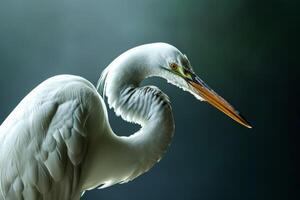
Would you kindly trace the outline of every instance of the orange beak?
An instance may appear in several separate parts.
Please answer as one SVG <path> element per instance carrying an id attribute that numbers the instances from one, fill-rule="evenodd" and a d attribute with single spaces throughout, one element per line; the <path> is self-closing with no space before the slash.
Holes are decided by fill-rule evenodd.
<path id="1" fill-rule="evenodd" d="M 211 89 L 197 76 L 193 74 L 192 79 L 194 80 L 187 80 L 193 91 L 202 98 L 210 104 L 237 122 L 244 126 L 248 128 L 252 128 L 252 127 L 248 121 L 240 115 L 238 111 L 225 100 Z"/>

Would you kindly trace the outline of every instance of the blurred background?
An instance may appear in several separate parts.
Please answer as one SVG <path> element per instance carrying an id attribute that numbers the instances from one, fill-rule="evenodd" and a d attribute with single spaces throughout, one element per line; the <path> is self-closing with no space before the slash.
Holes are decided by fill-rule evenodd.
<path id="1" fill-rule="evenodd" d="M 126 50 L 140 44 L 162 41 L 172 44 L 188 56 L 197 74 L 216 91 L 239 109 L 252 124 L 254 128 L 250 130 L 239 125 L 215 109 L 205 103 L 201 103 L 188 93 L 184 93 L 177 88 L 160 79 L 147 79 L 146 84 L 154 84 L 168 94 L 172 103 L 176 124 L 176 132 L 171 146 L 163 160 L 147 173 L 129 183 L 101 190 L 95 190 L 85 193 L 82 199 L 101 199 L 118 200 L 123 199 L 142 200 L 175 199 L 242 200 L 300 199 L 298 154 L 300 122 L 300 109 L 298 101 L 299 89 L 299 47 L 297 43 L 299 23 L 299 1 L 277 0 L 229 0 L 225 1 L 207 0 L 184 1 L 180 0 L 150 0 L 146 1 L 134 0 L 125 1 L 69 0 L 53 0 L 49 1 L 31 0 L 1 0 L 0 5 L 0 119 L 1 123 L 23 97 L 38 84 L 47 78 L 59 74 L 73 74 L 82 76 L 95 84 L 102 70 L 117 56 Z M 124 122 L 109 109 L 110 121 L 115 132 L 127 136 L 139 128 Z"/>

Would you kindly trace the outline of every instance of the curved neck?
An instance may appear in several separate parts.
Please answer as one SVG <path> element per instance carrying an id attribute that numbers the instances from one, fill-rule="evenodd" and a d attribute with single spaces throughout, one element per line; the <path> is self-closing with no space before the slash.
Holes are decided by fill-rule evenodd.
<path id="1" fill-rule="evenodd" d="M 171 107 L 168 100 L 168 97 L 156 87 L 150 86 L 139 87 L 141 81 L 150 76 L 159 76 L 156 69 L 152 67 L 154 63 L 146 62 L 147 58 L 140 54 L 137 56 L 134 51 L 124 56 L 120 56 L 108 66 L 105 70 L 102 78 L 104 82 L 104 93 L 106 97 L 110 108 L 113 108 L 116 114 L 125 120 L 131 122 L 136 123 L 141 125 L 141 129 L 135 133 L 128 137 L 119 137 L 119 139 L 123 140 L 129 148 L 133 149 L 134 155 L 138 157 L 137 159 L 140 164 L 130 177 L 128 179 L 132 179 L 146 171 L 159 161 L 163 154 L 165 152 L 171 141 L 174 130 L 174 122 Z"/>
<path id="2" fill-rule="evenodd" d="M 124 142 L 128 144 L 130 148 L 134 149 L 134 153 L 138 158 L 139 165 L 131 177 L 131 179 L 141 174 L 151 168 L 154 164 L 160 160 L 170 143 L 174 132 L 174 122 L 171 107 L 167 98 L 160 90 L 152 86 L 147 86 L 139 88 L 133 88 L 129 87 L 123 91 L 119 98 L 123 98 L 122 102 L 125 102 L 115 108 L 118 112 L 125 120 L 137 123 L 141 125 L 141 129 L 130 136 L 122 138 Z"/>

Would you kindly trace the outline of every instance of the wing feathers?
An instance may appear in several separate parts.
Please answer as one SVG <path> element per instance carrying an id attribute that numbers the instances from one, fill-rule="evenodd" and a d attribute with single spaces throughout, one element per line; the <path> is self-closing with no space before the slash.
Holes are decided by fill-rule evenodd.
<path id="1" fill-rule="evenodd" d="M 52 184 L 51 178 L 47 169 L 42 163 L 38 163 L 37 166 L 37 182 L 34 182 L 34 185 L 41 194 L 46 194 L 49 190 L 50 192 L 51 186 L 51 182 Z"/>
<path id="2" fill-rule="evenodd" d="M 2 154 L 8 158 L 4 161 L 4 156 L 0 156 L 0 200 L 16 200 L 23 199 L 28 200 L 45 199 L 69 199 L 76 194 L 80 175 L 80 165 L 86 153 L 88 137 L 86 126 L 89 111 L 87 106 L 82 103 L 90 100 L 81 98 L 96 97 L 89 93 L 98 91 L 90 89 L 90 85 L 87 87 L 86 81 L 79 83 L 78 78 L 70 77 L 75 80 L 76 84 L 67 84 L 71 87 L 64 87 L 60 89 L 52 88 L 51 83 L 41 83 L 52 89 L 48 93 L 42 89 L 39 89 L 35 92 L 40 99 L 29 97 L 34 100 L 21 104 L 18 109 L 27 113 L 26 117 L 16 118 L 21 115 L 16 111 L 10 118 L 15 123 L 7 123 L 9 127 L 5 127 L 7 137 L 3 137 L 8 141 L 0 141 L 3 147 L 0 149 Z M 31 106 L 28 102 L 33 104 L 35 106 Z M 45 97 L 40 97 L 42 93 Z M 64 96 L 66 94 L 70 95 L 68 97 Z"/>

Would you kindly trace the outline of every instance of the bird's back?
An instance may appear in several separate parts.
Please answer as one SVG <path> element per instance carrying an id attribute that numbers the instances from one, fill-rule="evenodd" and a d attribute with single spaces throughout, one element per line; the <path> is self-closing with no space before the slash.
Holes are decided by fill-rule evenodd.
<path id="1" fill-rule="evenodd" d="M 77 76 L 65 75 L 61 75 L 49 79 L 42 83 L 26 96 L 7 118 L 0 127 L 0 200 L 37 199 L 54 199 L 58 200 L 79 199 L 81 194 L 79 186 L 81 169 L 87 150 L 87 144 L 92 136 L 88 134 L 87 127 L 87 122 L 92 110 L 96 110 L 101 113 L 103 120 L 106 120 L 106 111 L 101 98 L 92 84 L 86 80 Z"/>

